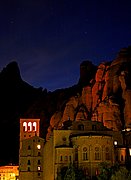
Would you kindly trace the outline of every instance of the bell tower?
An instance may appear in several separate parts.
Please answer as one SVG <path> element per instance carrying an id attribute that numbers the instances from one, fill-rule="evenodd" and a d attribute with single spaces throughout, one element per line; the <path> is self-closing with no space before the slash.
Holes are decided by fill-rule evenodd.
<path id="1" fill-rule="evenodd" d="M 40 119 L 20 119 L 20 142 L 23 140 L 30 138 L 34 136 L 39 136 Z"/>

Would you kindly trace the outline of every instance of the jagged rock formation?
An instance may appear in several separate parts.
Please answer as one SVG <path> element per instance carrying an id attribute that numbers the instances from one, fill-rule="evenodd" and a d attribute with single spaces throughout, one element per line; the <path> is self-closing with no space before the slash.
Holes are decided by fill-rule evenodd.
<path id="1" fill-rule="evenodd" d="M 0 86 L 1 84 L 0 93 L 0 104 L 1 108 L 0 115 L 1 116 L 0 123 L 0 137 L 1 144 L 5 144 L 5 146 L 2 146 L 0 150 L 0 160 L 1 165 L 10 162 L 18 162 L 19 128 L 19 118 L 41 118 L 40 125 L 40 136 L 48 139 L 51 133 L 54 128 L 60 129 L 67 128 L 75 119 L 76 121 L 83 120 L 102 121 L 107 128 L 115 130 L 120 130 L 124 128 L 131 128 L 131 56 L 131 47 L 128 47 L 121 50 L 116 58 L 111 62 L 103 62 L 97 67 L 89 61 L 85 61 L 80 64 L 80 78 L 78 84 L 72 86 L 68 88 L 56 90 L 53 92 L 49 92 L 45 89 L 40 88 L 36 89 L 21 79 L 20 72 L 17 63 L 15 62 L 10 63 L 9 65 L 0 72 Z"/>
<path id="2" fill-rule="evenodd" d="M 66 104 L 64 110 L 56 113 L 61 113 L 61 116 L 59 116 L 59 119 L 54 119 L 53 122 L 54 126 L 50 123 L 49 129 L 53 130 L 53 126 L 59 129 L 63 128 L 63 124 L 67 121 L 73 121 L 86 120 L 99 121 L 104 123 L 107 128 L 112 129 L 116 131 L 121 130 L 124 128 L 131 128 L 131 110 L 130 112 L 131 106 L 131 47 L 121 49 L 117 57 L 111 62 L 104 62 L 100 64 L 97 68 L 95 75 L 87 76 L 87 72 L 85 72 L 85 66 L 88 65 L 95 73 L 92 63 L 87 62 L 83 62 L 80 67 L 80 79 L 79 83 L 83 83 L 81 93 L 71 97 Z"/>
<path id="3" fill-rule="evenodd" d="M 21 79 L 20 72 L 17 62 L 12 62 L 6 66 L 0 73 L 0 140 L 1 144 L 0 153 L 0 164 L 6 164 L 11 162 L 14 163 L 18 162 L 19 142 L 19 120 L 20 118 L 36 99 L 40 96 L 42 90 L 33 88 L 33 87 Z"/>

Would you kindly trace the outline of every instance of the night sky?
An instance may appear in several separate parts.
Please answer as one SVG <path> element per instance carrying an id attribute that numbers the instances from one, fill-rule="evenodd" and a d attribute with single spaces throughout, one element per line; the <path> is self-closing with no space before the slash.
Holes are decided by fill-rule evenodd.
<path id="1" fill-rule="evenodd" d="M 54 89 L 69 87 L 77 83 L 79 79 L 79 71 L 80 63 L 85 60 L 90 60 L 94 64 L 98 65 L 101 61 L 109 61 L 114 59 L 121 48 L 131 46 L 131 0 L 0 0 L 0 71 L 10 62 L 14 60 L 18 62 L 21 74 L 23 80 L 35 87 L 41 87 L 46 88 L 51 91 L 56 90 Z"/>

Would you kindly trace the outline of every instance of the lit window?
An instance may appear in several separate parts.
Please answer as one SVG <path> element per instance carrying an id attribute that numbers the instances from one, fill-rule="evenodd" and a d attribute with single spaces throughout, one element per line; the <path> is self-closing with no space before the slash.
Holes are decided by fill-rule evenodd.
<path id="1" fill-rule="evenodd" d="M 39 143 L 37 146 L 37 149 L 41 149 L 41 145 Z"/>
<path id="2" fill-rule="evenodd" d="M 38 165 L 37 170 L 40 171 L 41 169 L 40 165 L 39 167 Z"/>
<path id="3" fill-rule="evenodd" d="M 27 123 L 25 122 L 23 122 L 23 131 L 27 131 Z"/>
<path id="4" fill-rule="evenodd" d="M 129 148 L 129 154 L 131 157 L 131 148 Z"/>
<path id="5" fill-rule="evenodd" d="M 32 123 L 30 122 L 28 122 L 28 131 L 32 131 Z"/>
<path id="6" fill-rule="evenodd" d="M 36 131 L 36 122 L 33 122 L 33 131 Z"/>
<path id="7" fill-rule="evenodd" d="M 115 147 L 118 143 L 117 141 L 114 141 L 114 142 Z"/>

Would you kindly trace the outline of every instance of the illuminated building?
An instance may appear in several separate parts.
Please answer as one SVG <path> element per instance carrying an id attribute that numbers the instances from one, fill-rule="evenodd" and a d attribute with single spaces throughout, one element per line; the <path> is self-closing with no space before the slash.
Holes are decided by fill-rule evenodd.
<path id="1" fill-rule="evenodd" d="M 48 140 L 44 144 L 44 139 L 39 136 L 39 127 L 40 119 L 20 119 L 20 141 L 19 164 L 19 179 L 22 180 L 56 180 L 58 175 L 63 167 L 67 167 L 71 164 L 73 164 L 79 168 L 82 168 L 85 174 L 86 175 L 92 177 L 99 173 L 98 170 L 99 164 L 102 162 L 106 162 L 113 166 L 118 161 L 121 165 L 125 165 L 126 159 L 126 148 L 123 143 L 123 134 L 119 131 L 115 131 L 108 128 L 104 126 L 102 122 L 86 120 L 80 119 L 76 121 L 71 121 L 69 120 L 64 123 L 61 129 L 54 129 Z"/>
<path id="2" fill-rule="evenodd" d="M 106 162 L 112 165 L 117 161 L 121 164 L 125 163 L 125 148 L 122 147 L 123 143 L 123 139 L 122 134 L 118 131 L 113 131 L 104 127 L 101 122 L 91 121 L 84 121 L 80 120 L 78 121 L 73 121 L 71 126 L 65 128 L 63 124 L 63 129 L 59 130 L 54 130 L 49 140 L 45 143 L 44 150 L 44 162 L 46 162 L 43 167 L 44 180 L 48 179 L 55 180 L 63 167 L 65 166 L 68 167 L 70 163 L 71 163 L 78 167 L 78 168 L 82 168 L 85 173 L 85 175 L 89 175 L 90 177 L 95 176 L 98 172 L 98 167 L 101 162 Z"/>
<path id="3" fill-rule="evenodd" d="M 20 119 L 20 141 L 19 160 L 19 179 L 22 180 L 32 180 L 43 179 L 43 153 L 44 139 L 40 138 L 39 135 L 39 124 L 40 120 L 38 119 Z"/>
<path id="4" fill-rule="evenodd" d="M 19 177 L 19 173 L 18 166 L 15 166 L 11 165 L 9 166 L 0 166 L 0 180 L 19 180 L 18 175 Z"/>

